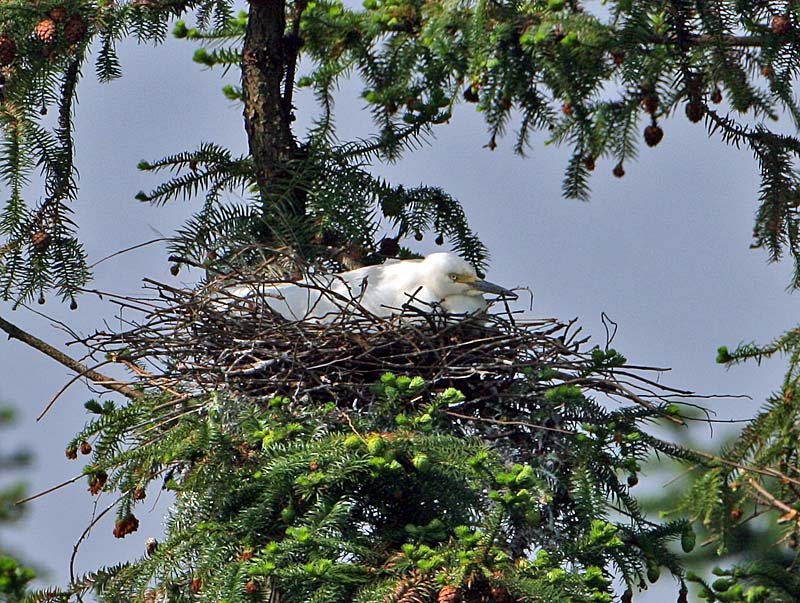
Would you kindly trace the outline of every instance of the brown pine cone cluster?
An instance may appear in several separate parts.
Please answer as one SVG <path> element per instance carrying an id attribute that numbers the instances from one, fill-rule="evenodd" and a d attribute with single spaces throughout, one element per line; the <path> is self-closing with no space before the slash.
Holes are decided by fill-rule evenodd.
<path id="1" fill-rule="evenodd" d="M 105 485 L 108 478 L 108 474 L 104 471 L 101 470 L 91 474 L 89 478 L 89 490 L 92 495 L 98 495 L 102 489 Z"/>
<path id="2" fill-rule="evenodd" d="M 59 6 L 53 8 L 48 12 L 46 17 L 41 19 L 35 28 L 35 34 L 42 42 L 46 46 L 53 46 L 58 40 L 61 31 L 67 43 L 72 44 L 76 44 L 84 38 L 88 30 L 88 26 L 80 14 L 76 13 L 70 16 L 65 6 Z M 2 39 L 0 39 L 0 60 L 2 60 Z"/>
<path id="3" fill-rule="evenodd" d="M 115 538 L 122 538 L 138 530 L 139 525 L 139 521 L 133 514 L 129 514 L 116 522 L 113 534 Z"/>

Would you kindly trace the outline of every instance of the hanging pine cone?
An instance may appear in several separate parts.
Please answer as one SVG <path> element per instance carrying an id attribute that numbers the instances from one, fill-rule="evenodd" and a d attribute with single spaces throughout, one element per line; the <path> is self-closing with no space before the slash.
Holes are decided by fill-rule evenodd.
<path id="1" fill-rule="evenodd" d="M 54 22 L 59 23 L 65 21 L 67 17 L 67 9 L 63 5 L 52 8 L 48 13 L 48 15 Z"/>
<path id="2" fill-rule="evenodd" d="M 86 455 L 90 454 L 92 452 L 92 448 L 91 444 L 87 441 L 84 440 L 80 445 L 80 450 L 81 454 Z"/>
<path id="3" fill-rule="evenodd" d="M 595 159 L 593 156 L 586 156 L 584 159 L 584 165 L 588 171 L 592 171 L 596 168 Z"/>
<path id="4" fill-rule="evenodd" d="M 659 104 L 659 100 L 657 95 L 651 93 L 644 96 L 642 100 L 642 105 L 646 112 L 652 115 L 656 113 Z"/>
<path id="5" fill-rule="evenodd" d="M 399 242 L 397 238 L 389 237 L 385 237 L 380 241 L 379 246 L 379 253 L 384 256 L 389 257 L 396 257 L 400 250 Z"/>
<path id="6" fill-rule="evenodd" d="M 645 128 L 644 133 L 644 137 L 645 141 L 648 146 L 653 147 L 657 145 L 661 141 L 663 137 L 663 130 L 659 126 L 655 125 L 650 125 Z"/>
<path id="7" fill-rule="evenodd" d="M 89 490 L 92 495 L 97 495 L 102 489 L 106 483 L 108 478 L 108 474 L 104 471 L 100 470 L 90 475 L 89 480 Z"/>
<path id="8" fill-rule="evenodd" d="M 718 104 L 722 102 L 723 98 L 721 90 L 717 87 L 718 88 L 715 88 L 710 97 L 710 99 L 714 104 Z"/>
<path id="9" fill-rule="evenodd" d="M 139 520 L 134 515 L 130 513 L 116 522 L 113 534 L 115 538 L 122 538 L 138 530 L 139 524 Z"/>
<path id="10" fill-rule="evenodd" d="M 477 103 L 479 100 L 478 90 L 477 85 L 474 84 L 467 87 L 463 92 L 463 96 L 466 102 L 473 103 Z"/>
<path id="11" fill-rule="evenodd" d="M 6 66 L 13 63 L 17 54 L 17 48 L 15 42 L 11 38 L 6 35 L 0 35 L 0 65 Z"/>
<path id="12" fill-rule="evenodd" d="M 694 100 L 687 103 L 686 108 L 686 116 L 691 122 L 696 123 L 702 120 L 705 114 L 705 108 L 701 102 Z"/>
<path id="13" fill-rule="evenodd" d="M 452 585 L 445 585 L 439 592 L 437 599 L 438 603 L 459 603 L 460 599 L 460 594 L 458 588 Z"/>
<path id="14" fill-rule="evenodd" d="M 45 251 L 49 246 L 51 242 L 51 236 L 47 233 L 43 231 L 36 231 L 31 237 L 31 242 L 33 246 L 36 251 L 41 252 Z"/>
<path id="15" fill-rule="evenodd" d="M 625 173 L 625 171 L 622 163 L 619 163 L 613 168 L 612 172 L 615 177 L 620 178 L 624 177 Z"/>
<path id="16" fill-rule="evenodd" d="M 35 28 L 35 32 L 38 38 L 46 45 L 51 45 L 56 42 L 57 32 L 57 27 L 56 22 L 49 18 L 45 18 L 40 21 Z"/>
<path id="17" fill-rule="evenodd" d="M 68 42 L 73 43 L 77 43 L 82 40 L 86 34 L 88 29 L 86 23 L 79 14 L 74 14 L 69 18 L 64 27 L 64 35 Z"/>

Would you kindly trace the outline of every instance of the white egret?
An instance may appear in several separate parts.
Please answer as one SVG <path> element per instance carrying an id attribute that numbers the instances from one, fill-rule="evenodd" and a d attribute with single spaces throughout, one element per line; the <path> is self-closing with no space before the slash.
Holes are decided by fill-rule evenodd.
<path id="1" fill-rule="evenodd" d="M 225 296 L 233 299 L 237 306 L 265 304 L 288 320 L 298 321 L 305 320 L 321 323 L 332 322 L 347 312 L 360 313 L 359 307 L 376 317 L 389 317 L 395 315 L 418 317 L 437 308 L 449 314 L 469 315 L 484 311 L 489 306 L 484 293 L 513 298 L 518 297 L 513 292 L 479 278 L 473 266 L 453 252 L 432 253 L 422 260 L 405 260 L 361 268 L 333 275 L 312 275 L 297 283 L 271 283 L 233 286 L 225 289 Z"/>

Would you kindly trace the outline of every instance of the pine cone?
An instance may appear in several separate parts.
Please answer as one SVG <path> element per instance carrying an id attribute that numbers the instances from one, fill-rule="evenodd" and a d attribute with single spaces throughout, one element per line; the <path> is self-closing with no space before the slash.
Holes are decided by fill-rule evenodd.
<path id="1" fill-rule="evenodd" d="M 92 452 L 92 448 L 91 444 L 87 441 L 83 441 L 80 445 L 80 450 L 81 454 L 86 455 L 90 454 Z"/>
<path id="2" fill-rule="evenodd" d="M 790 18 L 788 14 L 783 14 L 774 16 L 771 22 L 771 26 L 772 32 L 778 35 L 783 35 L 788 33 L 792 29 L 792 25 Z"/>
<path id="3" fill-rule="evenodd" d="M 438 603 L 460 603 L 460 594 L 458 588 L 452 585 L 445 585 L 439 592 L 437 599 Z"/>
<path id="4" fill-rule="evenodd" d="M 389 257 L 396 257 L 400 250 L 400 246 L 397 238 L 389 237 L 384 237 L 379 244 L 379 253 L 384 256 Z"/>
<path id="5" fill-rule="evenodd" d="M 31 235 L 31 242 L 33 246 L 36 251 L 41 252 L 45 251 L 49 246 L 51 242 L 51 236 L 47 233 L 43 231 L 38 231 Z"/>
<path id="6" fill-rule="evenodd" d="M 593 156 L 586 156 L 584 159 L 584 164 L 586 168 L 588 171 L 592 171 L 596 168 L 595 159 Z"/>
<path id="7" fill-rule="evenodd" d="M 68 42 L 73 43 L 79 42 L 86 34 L 88 29 L 86 24 L 79 14 L 75 14 L 69 18 L 64 27 L 64 35 Z"/>
<path id="8" fill-rule="evenodd" d="M 115 538 L 122 538 L 138 530 L 139 525 L 139 521 L 133 514 L 129 514 L 116 522 L 113 534 Z"/>
<path id="9" fill-rule="evenodd" d="M 16 58 L 17 50 L 16 44 L 11 38 L 6 35 L 0 35 L 0 65 L 6 66 L 12 64 Z"/>
<path id="10" fill-rule="evenodd" d="M 101 470 L 97 472 L 90 475 L 89 480 L 89 490 L 92 495 L 97 495 L 102 489 L 107 482 L 108 476 L 106 472 Z"/>
<path id="11" fill-rule="evenodd" d="M 47 45 L 51 45 L 56 42 L 57 32 L 57 27 L 56 22 L 49 18 L 45 18 L 40 21 L 35 28 L 35 32 L 38 38 Z"/>
<path id="12" fill-rule="evenodd" d="M 48 13 L 48 15 L 54 22 L 59 23 L 65 21 L 67 17 L 67 9 L 63 5 L 52 8 Z"/>
<path id="13" fill-rule="evenodd" d="M 463 96 L 466 102 L 473 103 L 477 103 L 479 100 L 478 89 L 477 85 L 474 84 L 467 87 L 463 92 Z"/>
<path id="14" fill-rule="evenodd" d="M 646 112 L 650 114 L 655 114 L 658 108 L 659 102 L 658 96 L 655 94 L 646 94 L 642 100 L 642 105 Z"/>
<path id="15" fill-rule="evenodd" d="M 702 120 L 705 113 L 705 108 L 700 101 L 690 101 L 686 106 L 686 116 L 691 122 L 696 123 Z"/>
<path id="16" fill-rule="evenodd" d="M 644 137 L 645 141 L 648 146 L 653 147 L 657 145 L 661 141 L 663 137 L 663 130 L 659 126 L 655 125 L 650 125 L 645 128 L 644 133 Z"/>
<path id="17" fill-rule="evenodd" d="M 715 88 L 711 95 L 710 99 L 714 104 L 718 104 L 722 102 L 723 98 L 721 90 L 719 88 Z"/>
<path id="18" fill-rule="evenodd" d="M 625 174 L 625 171 L 623 166 L 621 162 L 614 167 L 614 168 L 612 172 L 614 176 L 618 178 L 622 178 Z"/>

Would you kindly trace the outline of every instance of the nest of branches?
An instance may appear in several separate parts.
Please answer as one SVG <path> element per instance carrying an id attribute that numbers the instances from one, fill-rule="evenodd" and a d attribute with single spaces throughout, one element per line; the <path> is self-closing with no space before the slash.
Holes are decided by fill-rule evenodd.
<path id="1" fill-rule="evenodd" d="M 664 369 L 626 365 L 623 357 L 608 353 L 608 346 L 590 348 L 575 321 L 563 322 L 552 319 L 519 319 L 507 305 L 478 317 L 448 316 L 436 307 L 413 304 L 390 318 L 373 316 L 354 300 L 347 300 L 347 309 L 328 321 L 288 321 L 271 309 L 268 303 L 246 302 L 213 289 L 190 291 L 147 280 L 148 297 L 117 299 L 129 328 L 120 333 L 100 332 L 81 342 L 93 351 L 110 354 L 137 373 L 140 385 L 169 392 L 197 394 L 225 389 L 255 402 L 265 402 L 276 396 L 287 396 L 296 401 L 333 402 L 341 409 L 367 409 L 376 399 L 372 386 L 387 372 L 424 379 L 431 392 L 453 387 L 461 391 L 472 408 L 497 408 L 497 414 L 513 418 L 515 407 L 528 415 L 533 398 L 558 385 L 571 385 L 655 411 L 675 395 L 688 393 L 663 387 L 648 375 Z"/>

